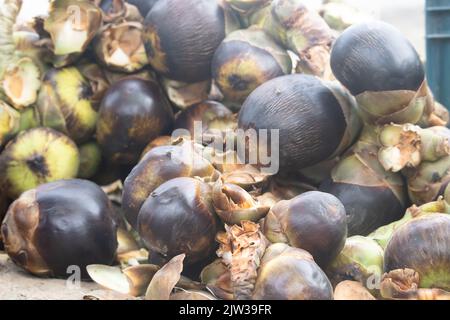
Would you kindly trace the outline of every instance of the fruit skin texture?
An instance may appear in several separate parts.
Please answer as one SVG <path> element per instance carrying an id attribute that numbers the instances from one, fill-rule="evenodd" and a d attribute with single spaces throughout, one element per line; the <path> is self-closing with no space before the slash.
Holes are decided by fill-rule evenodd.
<path id="1" fill-rule="evenodd" d="M 169 102 L 156 82 L 133 78 L 126 78 L 112 85 L 105 95 L 99 111 L 99 120 L 97 126 L 97 140 L 105 156 L 110 162 L 118 164 L 128 164 L 132 165 L 138 162 L 140 156 L 146 145 L 155 138 L 167 132 L 169 132 L 173 124 L 173 113 Z"/>
<path id="2" fill-rule="evenodd" d="M 0 156 L 0 184 L 3 182 L 10 198 L 14 199 L 18 197 L 21 193 L 34 188 L 41 184 L 58 180 L 76 178 L 79 167 L 79 154 L 78 149 L 74 142 L 69 138 L 61 133 L 49 128 L 37 128 L 23 132 L 8 144 Z"/>
<path id="3" fill-rule="evenodd" d="M 163 146 L 155 148 L 148 152 L 140 162 L 133 169 L 126 179 L 124 185 L 124 189 L 122 201 L 122 205 L 127 221 L 134 227 L 136 227 L 139 211 L 143 204 L 155 189 L 165 182 L 178 177 L 199 177 L 211 180 L 217 175 L 216 170 L 210 162 L 195 153 L 194 149 L 195 145 L 190 142 L 186 142 L 181 145 Z"/>
<path id="4" fill-rule="evenodd" d="M 117 246 L 116 232 L 117 226 L 114 220 L 112 206 L 104 192 L 98 186 L 91 182 L 83 180 L 63 180 L 42 185 L 25 193 L 11 205 L 3 223 L 1 229 L 6 251 L 15 263 L 37 276 L 66 277 L 68 267 L 74 265 L 80 267 L 83 277 L 87 278 L 85 267 L 90 264 L 112 264 L 115 257 Z"/>
<path id="5" fill-rule="evenodd" d="M 252 92 L 243 105 L 239 114 L 239 128 L 246 130 L 250 128 L 258 130 L 263 129 L 279 129 L 280 163 L 280 171 L 288 171 L 299 170 L 330 158 L 340 145 L 346 130 L 346 120 L 340 105 L 333 93 L 322 81 L 312 76 L 294 74 L 273 79 L 265 83 Z"/>
<path id="6" fill-rule="evenodd" d="M 217 1 L 201 0 L 166 0 L 157 2 L 147 16 L 144 22 L 145 29 L 144 34 L 144 40 L 149 61 L 153 68 L 161 74 L 170 79 L 190 83 L 208 80 L 211 74 L 211 62 L 215 51 L 225 36 L 225 28 L 224 13 Z"/>
<path id="7" fill-rule="evenodd" d="M 450 287 L 450 216 L 445 214 L 432 214 L 414 219 L 408 222 L 396 230 L 392 236 L 385 250 L 384 261 L 384 271 L 387 272 L 398 269 L 412 269 L 418 272 L 420 277 L 420 288 L 437 288 L 449 291 Z"/>
<path id="8" fill-rule="evenodd" d="M 90 98 L 93 93 L 90 84 L 75 67 L 60 69 L 51 69 L 45 76 L 42 86 L 40 90 L 36 107 L 36 112 L 42 126 L 49 127 L 64 133 L 78 143 L 84 142 L 92 136 L 95 131 L 97 120 L 97 113 L 94 108 Z"/>
<path id="9" fill-rule="evenodd" d="M 211 193 L 211 187 L 207 184 L 192 178 L 176 178 L 163 184 L 154 191 L 144 203 L 139 213 L 138 220 L 138 231 L 148 249 L 165 257 L 170 258 L 182 253 L 186 253 L 186 263 L 192 264 L 206 258 L 216 247 L 214 240 L 218 228 L 217 219 L 212 206 Z"/>
<path id="10" fill-rule="evenodd" d="M 265 252 L 261 262 L 253 295 L 253 300 L 333 300 L 333 289 L 327 277 L 314 261 L 311 255 L 306 251 L 288 246 L 280 243 L 271 245 Z"/>
<path id="11" fill-rule="evenodd" d="M 282 201 L 276 204 L 271 210 L 267 216 L 264 223 L 264 235 L 272 242 L 279 242 L 286 243 L 292 246 L 306 250 L 313 256 L 315 261 L 321 266 L 325 266 L 337 256 L 344 247 L 347 234 L 347 219 L 344 206 L 335 196 L 321 192 L 315 191 L 302 194 L 289 201 Z"/>
<path id="12" fill-rule="evenodd" d="M 406 90 L 416 91 L 421 85 L 425 78 L 423 65 L 418 54 L 412 45 L 397 29 L 386 23 L 378 21 L 374 21 L 355 25 L 349 28 L 337 39 L 332 51 L 331 64 L 334 74 L 340 82 L 350 90 L 353 95 L 358 95 L 366 91 L 383 91 Z"/>

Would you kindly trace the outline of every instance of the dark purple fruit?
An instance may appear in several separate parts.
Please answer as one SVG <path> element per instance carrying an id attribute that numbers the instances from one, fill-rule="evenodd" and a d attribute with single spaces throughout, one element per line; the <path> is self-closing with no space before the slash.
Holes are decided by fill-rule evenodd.
<path id="1" fill-rule="evenodd" d="M 416 91 L 421 85 L 425 78 L 423 65 L 418 54 L 410 42 L 395 27 L 380 21 L 373 21 L 365 23 L 358 24 L 348 28 L 335 42 L 331 55 L 331 64 L 334 75 L 355 96 L 367 91 L 377 92 L 382 91 L 407 90 Z"/>
<path id="2" fill-rule="evenodd" d="M 28 271 L 38 276 L 65 277 L 71 274 L 67 267 L 75 266 L 79 268 L 83 277 L 87 277 L 86 266 L 92 264 L 112 264 L 115 257 L 117 246 L 116 232 L 117 228 L 111 203 L 101 188 L 91 182 L 83 180 L 63 180 L 42 185 L 25 193 L 11 205 L 1 227 L 1 232 L 5 246 L 5 250 L 14 262 Z"/>
<path id="3" fill-rule="evenodd" d="M 211 199 L 211 186 L 194 178 L 176 178 L 165 183 L 152 192 L 141 208 L 138 217 L 138 231 L 148 249 L 169 259 L 185 252 L 187 264 L 192 264 L 208 257 L 216 247 L 214 239 L 217 232 L 218 226 Z"/>
<path id="4" fill-rule="evenodd" d="M 264 129 L 272 129 L 279 130 L 279 159 L 281 171 L 290 171 L 299 170 L 328 159 L 338 150 L 346 133 L 347 127 L 346 118 L 339 102 L 332 90 L 324 82 L 312 76 L 295 74 L 273 79 L 265 83 L 252 92 L 243 105 L 239 115 L 239 128 L 244 130 L 251 129 L 259 130 Z"/>
<path id="5" fill-rule="evenodd" d="M 211 62 L 215 51 L 225 36 L 225 25 L 224 12 L 218 1 L 202 0 L 166 0 L 157 2 L 147 16 L 144 22 L 145 27 L 144 38 L 147 53 L 150 63 L 155 70 L 169 79 L 185 82 L 198 82 L 208 80 L 211 75 Z"/>
<path id="6" fill-rule="evenodd" d="M 106 93 L 101 105 L 99 112 L 99 120 L 97 126 L 97 140 L 102 149 L 105 158 L 116 164 L 133 164 L 137 163 L 142 152 L 148 143 L 155 138 L 169 132 L 173 124 L 173 113 L 170 104 L 161 89 L 156 82 L 133 78 L 128 78 L 119 81 L 110 87 Z"/>
<path id="7" fill-rule="evenodd" d="M 431 214 L 411 220 L 395 231 L 390 240 L 385 250 L 384 261 L 384 271 L 389 272 L 398 269 L 412 269 L 418 272 L 420 280 L 419 288 L 437 288 L 450 291 L 450 216 L 445 214 Z"/>
<path id="8" fill-rule="evenodd" d="M 271 209 L 266 218 L 264 224 L 264 234 L 271 242 L 275 243 L 279 242 L 288 244 L 294 247 L 303 249 L 311 253 L 317 263 L 321 266 L 325 266 L 338 255 L 344 246 L 347 235 L 347 224 L 345 208 L 335 196 L 321 192 L 311 191 L 296 197 L 288 201 L 282 201 L 277 204 Z"/>

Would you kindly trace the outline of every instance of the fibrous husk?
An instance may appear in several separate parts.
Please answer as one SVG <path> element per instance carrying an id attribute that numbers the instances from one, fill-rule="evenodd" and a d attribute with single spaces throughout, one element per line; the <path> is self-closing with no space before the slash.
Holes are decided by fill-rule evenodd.
<path id="1" fill-rule="evenodd" d="M 232 226 L 225 226 L 227 232 L 218 234 L 217 239 L 220 244 L 217 254 L 222 260 L 229 270 L 230 274 L 234 297 L 236 300 L 247 300 L 251 299 L 258 274 L 258 268 L 265 251 L 268 245 L 268 241 L 261 232 L 259 225 L 248 221 L 243 221 L 240 226 L 236 225 Z"/>

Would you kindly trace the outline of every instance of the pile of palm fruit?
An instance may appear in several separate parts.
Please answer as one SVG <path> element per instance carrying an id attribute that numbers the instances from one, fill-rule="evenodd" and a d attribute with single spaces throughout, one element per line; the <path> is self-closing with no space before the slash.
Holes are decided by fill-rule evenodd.
<path id="1" fill-rule="evenodd" d="M 82 280 L 93 280 L 105 288 L 86 299 L 214 300 L 415 299 L 450 299 L 450 136 L 448 111 L 434 99 L 426 81 L 423 63 L 413 46 L 395 27 L 380 21 L 370 20 L 338 2 L 329 1 L 316 10 L 300 0 L 52 0 L 47 15 L 17 24 L 22 0 L 5 0 L 0 9 L 0 214 L 1 227 L 0 244 L 15 264 L 38 277 L 67 278 L 74 266 L 79 268 Z M 238 149 L 239 132 L 246 130 L 277 132 L 267 140 L 257 137 L 254 145 L 244 136 L 244 151 Z M 277 172 L 269 172 L 260 152 L 277 162 Z M 230 136 L 235 143 L 221 145 L 216 142 Z M 245 156 L 257 152 L 257 160 Z"/>

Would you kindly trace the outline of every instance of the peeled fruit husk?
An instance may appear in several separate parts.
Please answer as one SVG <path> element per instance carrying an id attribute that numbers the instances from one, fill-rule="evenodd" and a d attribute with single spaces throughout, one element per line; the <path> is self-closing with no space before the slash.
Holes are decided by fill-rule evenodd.
<path id="1" fill-rule="evenodd" d="M 20 123 L 20 113 L 14 109 L 6 103 L 0 100 L 0 149 L 5 146 L 8 141 L 19 131 Z"/>
<path id="2" fill-rule="evenodd" d="M 408 199 L 402 176 L 398 173 L 386 172 L 378 160 L 378 148 L 376 132 L 367 126 L 359 140 L 348 155 L 343 158 L 333 170 L 330 178 L 322 183 L 319 190 L 333 194 L 344 204 L 348 218 L 348 235 L 366 235 L 383 225 L 387 224 L 401 218 L 405 211 L 408 203 Z"/>
<path id="3" fill-rule="evenodd" d="M 78 178 L 89 179 L 95 176 L 100 167 L 102 157 L 100 148 L 96 142 L 89 142 L 84 144 L 79 147 L 80 161 L 80 166 L 78 174 Z"/>
<path id="4" fill-rule="evenodd" d="M 53 0 L 51 4 L 48 17 L 44 20 L 44 28 L 51 38 L 51 47 L 59 67 L 66 65 L 69 61 L 83 53 L 91 42 L 102 24 L 102 12 L 93 2 L 86 0 Z"/>
<path id="5" fill-rule="evenodd" d="M 98 115 L 92 104 L 90 99 L 92 92 L 89 82 L 83 76 L 76 67 L 70 67 L 61 69 L 52 69 L 46 75 L 42 86 L 39 93 L 38 101 L 36 105 L 36 110 L 42 126 L 49 127 L 64 133 L 73 139 L 77 142 L 84 142 L 92 136 L 96 127 Z"/>
<path id="6" fill-rule="evenodd" d="M 10 207 L 1 227 L 1 231 L 5 246 L 5 250 L 14 262 L 24 269 L 37 276 L 66 277 L 69 267 L 78 266 L 80 274 L 85 279 L 87 275 L 85 267 L 92 263 L 112 264 L 117 248 L 116 232 L 117 226 L 113 218 L 112 206 L 104 192 L 96 184 L 83 180 L 64 180 L 41 185 L 22 194 Z"/>
<path id="7" fill-rule="evenodd" d="M 344 247 L 340 253 L 330 264 L 325 270 L 330 280 L 335 286 L 341 282 L 347 280 L 357 281 L 373 293 L 377 288 L 383 272 L 383 258 L 384 252 L 381 246 L 375 241 L 369 238 L 361 236 L 354 236 L 347 239 Z"/>
<path id="8" fill-rule="evenodd" d="M 2 88 L 9 101 L 18 109 L 20 110 L 31 105 L 36 102 L 38 91 L 41 85 L 42 70 L 37 66 L 31 58 L 23 57 L 9 64 L 5 69 L 3 75 Z"/>
<path id="9" fill-rule="evenodd" d="M 258 225 L 248 221 L 243 221 L 240 226 L 226 226 L 226 233 L 220 233 L 217 237 L 220 247 L 217 253 L 229 271 L 232 291 L 235 299 L 240 300 L 288 299 L 292 300 L 327 299 L 332 299 L 333 294 L 331 285 L 323 272 L 315 263 L 311 255 L 304 250 L 290 247 L 285 244 L 276 244 L 270 245 L 268 241 L 260 231 Z"/>
<path id="10" fill-rule="evenodd" d="M 379 135 L 381 147 L 379 151 L 379 159 L 384 168 L 388 171 L 398 172 L 406 167 L 418 167 L 421 163 L 426 161 L 433 162 L 450 155 L 450 130 L 444 127 L 432 127 L 427 129 L 423 129 L 418 126 L 409 124 L 401 125 L 390 124 L 381 128 Z"/>
<path id="11" fill-rule="evenodd" d="M 223 95 L 225 100 L 230 103 L 239 107 L 253 90 L 265 82 L 276 77 L 291 73 L 292 69 L 292 64 L 291 59 L 286 50 L 277 44 L 265 31 L 256 27 L 252 27 L 248 29 L 234 31 L 227 36 L 218 48 L 215 53 L 212 64 L 212 71 L 213 79 Z"/>
<path id="12" fill-rule="evenodd" d="M 41 78 L 45 68 L 42 62 L 43 58 L 44 50 L 37 47 L 38 35 L 33 32 L 23 31 L 17 30 L 15 26 L 16 20 L 22 6 L 22 2 L 18 0 L 8 0 L 2 6 L 2 10 L 0 14 L 0 53 L 2 58 L 0 62 L 0 98 L 4 99 L 10 103 L 14 108 L 21 110 L 33 104 L 36 100 L 38 91 L 41 84 Z"/>
<path id="13" fill-rule="evenodd" d="M 386 248 L 384 258 L 384 271 L 389 272 L 394 270 L 407 268 L 412 269 L 417 272 L 420 278 L 419 284 L 419 288 L 435 288 L 450 291 L 450 252 L 449 248 L 450 244 L 450 215 L 437 213 L 416 218 L 406 223 L 395 230 Z"/>
<path id="14" fill-rule="evenodd" d="M 211 90 L 211 81 L 210 79 L 203 81 L 192 83 L 183 82 L 167 79 L 169 78 L 162 78 L 161 83 L 168 97 L 172 104 L 182 110 L 184 110 L 196 104 L 199 104 L 204 101 L 209 99 L 209 95 Z"/>
<path id="15" fill-rule="evenodd" d="M 271 207 L 259 203 L 259 201 L 251 196 L 246 190 L 236 185 L 228 183 L 224 183 L 223 179 L 218 179 L 215 185 L 214 183 L 212 197 L 215 211 L 224 223 L 231 225 L 239 224 L 243 221 L 251 221 L 256 222 L 265 217 Z"/>
<path id="16" fill-rule="evenodd" d="M 152 193 L 155 189 L 165 182 L 178 177 L 198 177 L 202 178 L 206 181 L 214 181 L 218 178 L 218 173 L 209 161 L 203 158 L 201 153 L 197 151 L 196 144 L 191 141 L 176 141 L 173 145 L 157 147 L 148 152 L 139 163 L 131 172 L 125 181 L 122 205 L 127 219 L 130 224 L 135 227 L 139 211 L 143 203 Z"/>
<path id="17" fill-rule="evenodd" d="M 441 195 L 442 195 L 450 180 L 450 156 L 447 156 L 435 162 L 424 162 L 416 168 L 409 169 L 404 172 L 407 182 L 409 197 L 414 204 L 419 205 L 434 201 Z"/>
<path id="18" fill-rule="evenodd" d="M 142 24 L 138 22 L 121 22 L 123 23 L 111 24 L 105 26 L 97 37 L 95 45 L 95 53 L 100 62 L 107 67 L 118 71 L 130 73 L 138 71 L 148 64 L 148 58 L 144 47 L 142 35 Z"/>
<path id="19" fill-rule="evenodd" d="M 272 207 L 264 221 L 263 230 L 265 236 L 273 243 L 285 243 L 291 246 L 306 250 L 313 256 L 315 261 L 321 266 L 325 266 L 337 256 L 344 246 L 347 235 L 347 221 L 344 207 L 340 201 L 332 195 L 316 191 L 311 191 L 298 196 L 288 201 L 281 201 Z"/>
<path id="20" fill-rule="evenodd" d="M 77 176 L 79 165 L 79 155 L 78 148 L 72 140 L 63 134 L 48 128 L 36 128 L 24 132 L 20 134 L 6 146 L 0 157 L 0 167 L 1 179 L 5 182 L 8 194 L 13 199 L 18 197 L 21 193 L 34 188 L 43 183 L 64 179 L 69 179 Z"/>
<path id="21" fill-rule="evenodd" d="M 405 268 L 407 269 L 397 269 L 383 275 L 380 291 L 382 296 L 385 299 L 400 300 L 450 300 L 450 292 L 435 288 L 429 289 L 423 288 L 419 288 L 420 280 L 420 276 L 415 270 Z"/>
<path id="22" fill-rule="evenodd" d="M 415 124 L 433 113 L 427 110 L 434 110 L 434 101 L 429 91 L 427 82 L 425 80 L 417 91 L 402 90 L 378 92 L 371 92 L 367 91 L 356 96 L 359 113 L 365 122 L 372 124 L 381 125 L 393 123 L 402 124 L 410 123 Z M 438 121 L 435 125 L 444 125 L 447 123 Z"/>
<path id="23" fill-rule="evenodd" d="M 144 264 L 128 267 L 122 270 L 118 267 L 113 267 L 105 265 L 91 265 L 87 266 L 87 271 L 91 279 L 104 287 L 122 294 L 128 294 L 136 297 L 145 295 L 148 286 L 152 278 L 160 268 L 158 266 L 150 264 Z"/>
<path id="24" fill-rule="evenodd" d="M 331 73 L 329 66 L 331 46 L 334 40 L 334 35 L 332 30 L 317 12 L 308 8 L 301 0 L 273 0 L 270 5 L 261 9 L 253 14 L 249 20 L 251 24 L 255 24 L 261 27 L 286 48 L 294 52 L 300 59 L 298 70 L 303 73 L 312 74 L 329 80 Z"/>

